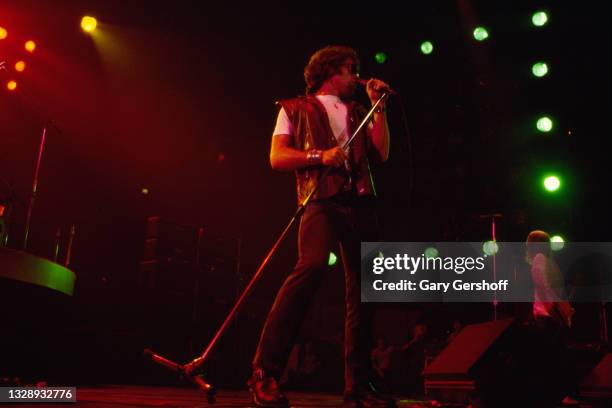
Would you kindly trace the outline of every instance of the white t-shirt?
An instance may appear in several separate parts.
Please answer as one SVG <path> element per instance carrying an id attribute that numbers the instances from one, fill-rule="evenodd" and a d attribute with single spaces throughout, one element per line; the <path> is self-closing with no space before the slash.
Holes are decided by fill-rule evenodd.
<path id="1" fill-rule="evenodd" d="M 553 259 L 539 253 L 532 260 L 531 274 L 534 286 L 533 316 L 550 316 L 549 310 L 552 303 L 562 301 L 558 293 L 563 291 L 564 282 L 562 274 L 556 262 Z"/>
<path id="2" fill-rule="evenodd" d="M 316 95 L 316 97 L 323 105 L 328 115 L 330 126 L 339 146 L 343 146 L 350 136 L 347 119 L 348 109 L 345 103 L 336 95 Z M 294 131 L 293 125 L 290 120 L 284 108 L 281 108 L 278 115 L 276 125 L 273 134 L 274 136 L 282 134 L 293 135 Z"/>

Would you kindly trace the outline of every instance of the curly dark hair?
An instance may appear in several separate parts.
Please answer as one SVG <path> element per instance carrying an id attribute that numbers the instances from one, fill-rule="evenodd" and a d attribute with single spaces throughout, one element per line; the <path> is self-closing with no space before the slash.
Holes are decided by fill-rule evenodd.
<path id="1" fill-rule="evenodd" d="M 304 70 L 304 76 L 306 84 L 306 93 L 311 94 L 317 91 L 326 80 L 335 74 L 339 72 L 340 67 L 344 64 L 347 58 L 353 59 L 358 73 L 359 71 L 359 59 L 355 50 L 352 47 L 335 45 L 325 47 L 317 51 L 313 54 Z"/>

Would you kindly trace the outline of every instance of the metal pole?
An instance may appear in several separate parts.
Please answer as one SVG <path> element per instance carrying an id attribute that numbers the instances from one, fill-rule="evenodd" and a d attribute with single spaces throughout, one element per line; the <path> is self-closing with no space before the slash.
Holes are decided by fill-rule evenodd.
<path id="1" fill-rule="evenodd" d="M 497 250 L 496 241 L 496 235 L 495 214 L 492 217 L 492 238 L 494 245 L 493 262 L 492 260 L 493 266 L 493 282 L 497 282 L 496 275 L 496 254 Z M 496 321 L 497 319 L 497 309 L 498 303 L 497 299 L 496 292 L 494 292 L 493 307 L 493 320 Z"/>
<path id="2" fill-rule="evenodd" d="M 64 265 L 67 269 L 70 266 L 72 250 L 75 235 L 76 231 L 75 229 L 75 225 L 72 225 L 70 231 L 69 239 L 67 247 L 67 251 Z"/>
<path id="3" fill-rule="evenodd" d="M 27 248 L 28 239 L 31 220 L 32 213 L 35 202 L 37 191 L 38 181 L 41 161 L 44 148 L 46 140 L 47 126 L 46 124 L 43 128 L 42 136 L 40 143 L 37 161 L 31 194 L 28 207 L 26 221 L 24 237 L 23 245 L 22 249 L 25 251 Z"/>
<path id="4" fill-rule="evenodd" d="M 56 231 L 54 249 L 53 257 L 53 261 L 57 263 L 59 257 L 61 242 L 61 228 L 57 227 Z"/>

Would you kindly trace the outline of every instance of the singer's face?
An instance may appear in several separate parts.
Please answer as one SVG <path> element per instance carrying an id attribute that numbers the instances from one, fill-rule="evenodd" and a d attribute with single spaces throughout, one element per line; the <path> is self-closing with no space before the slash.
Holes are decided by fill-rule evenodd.
<path id="1" fill-rule="evenodd" d="M 338 74 L 334 75 L 333 80 L 338 93 L 341 98 L 351 96 L 354 92 L 356 88 L 357 84 L 354 79 L 358 76 L 357 69 L 355 62 L 351 59 L 347 59 L 344 64 L 340 65 L 340 70 Z"/>

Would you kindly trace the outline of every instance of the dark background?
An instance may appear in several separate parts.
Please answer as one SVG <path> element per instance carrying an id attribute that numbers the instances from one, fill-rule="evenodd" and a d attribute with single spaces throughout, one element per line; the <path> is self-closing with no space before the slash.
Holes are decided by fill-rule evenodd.
<path id="1" fill-rule="evenodd" d="M 54 359 L 47 370 L 25 373 L 33 376 L 72 375 L 78 370 L 92 381 L 149 381 L 152 368 L 143 366 L 134 352 L 148 344 L 184 361 L 198 351 L 295 210 L 294 176 L 272 171 L 267 163 L 270 137 L 276 118 L 275 100 L 304 93 L 303 69 L 311 53 L 328 44 L 348 44 L 360 53 L 362 76 L 385 79 L 401 96 L 388 104 L 393 146 L 389 162 L 374 169 L 377 182 L 383 241 L 477 241 L 490 239 L 490 222 L 484 215 L 501 212 L 497 240 L 523 241 L 528 231 L 541 228 L 575 241 L 609 241 L 610 67 L 610 7 L 608 2 L 514 2 L 456 1 L 359 5 L 348 3 L 277 4 L 163 1 L 42 1 L 0 2 L 0 23 L 10 34 L 0 42 L 0 60 L 24 59 L 28 66 L 22 75 L 0 72 L 0 200 L 15 196 L 9 247 L 20 248 L 40 135 L 45 122 L 53 120 L 62 133 L 50 129 L 42 161 L 39 191 L 33 215 L 28 252 L 50 258 L 57 227 L 62 228 L 63 257 L 69 227 L 77 227 L 71 265 L 77 276 L 76 292 L 66 307 L 65 331 L 51 328 L 43 335 L 62 333 L 58 341 L 71 356 L 71 368 L 59 369 Z M 192 333 L 188 322 L 195 307 L 179 295 L 158 300 L 168 308 L 155 331 L 140 283 L 146 216 L 158 215 L 171 223 L 204 228 L 204 235 L 228 247 L 240 242 L 240 260 L 229 255 L 213 273 L 207 263 L 201 276 L 204 293 L 222 292 Z M 234 352 L 218 352 L 216 362 L 226 370 L 226 383 L 241 383 L 261 324 L 280 283 L 296 260 L 295 229 L 283 244 L 226 343 Z M 465 307 L 388 305 L 376 331 L 394 342 L 404 341 L 415 321 L 430 321 L 442 335 L 456 316 L 467 322 L 491 318 L 491 305 Z M 342 322 L 341 268 L 334 267 L 304 330 L 304 336 L 335 337 Z M 554 168 L 563 178 L 563 189 L 556 195 L 545 195 L 539 185 L 542 173 Z M 87 13 L 100 21 L 94 40 L 80 31 L 79 21 Z M 545 113 L 555 119 L 555 129 L 547 135 L 535 131 L 535 119 Z M 40 314 L 40 304 L 22 299 L 3 312 L 22 315 L 19 308 Z M 537 60 L 549 61 L 550 75 L 540 79 L 531 76 L 531 64 Z M 531 25 L 531 14 L 539 8 L 549 11 L 550 22 L 540 29 Z M 479 44 L 470 34 L 476 24 L 487 26 L 491 38 Z M 23 41 L 33 38 L 39 46 L 31 56 L 22 51 Z M 426 38 L 434 43 L 433 55 L 420 54 L 419 45 Z M 8 76 L 19 79 L 18 92 L 8 93 L 4 84 Z M 388 61 L 377 65 L 373 55 L 385 51 Z M 84 351 L 96 362 L 83 369 Z M 37 336 L 17 332 L 18 342 Z M 187 292 L 190 279 L 177 275 Z M 402 124 L 402 104 L 406 112 L 407 128 Z M 583 337 L 597 337 L 592 326 Z"/>

